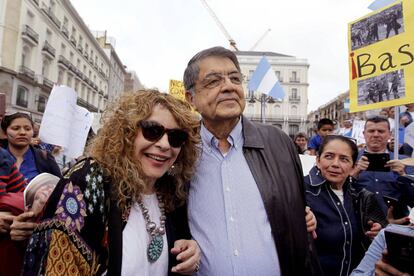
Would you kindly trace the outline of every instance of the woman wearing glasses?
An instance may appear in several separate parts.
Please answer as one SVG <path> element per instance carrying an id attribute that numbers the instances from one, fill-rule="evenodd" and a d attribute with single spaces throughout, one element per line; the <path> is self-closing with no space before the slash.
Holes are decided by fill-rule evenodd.
<path id="1" fill-rule="evenodd" d="M 188 105 L 170 96 L 156 91 L 148 90 L 124 95 L 114 104 L 105 111 L 103 118 L 103 126 L 89 148 L 90 157 L 81 161 L 71 169 L 58 184 L 45 209 L 43 218 L 30 240 L 26 253 L 23 275 L 43 273 L 47 275 L 63 274 L 68 275 L 160 275 L 189 274 L 199 269 L 200 251 L 196 242 L 192 240 L 188 228 L 185 205 L 187 190 L 186 184 L 190 179 L 199 151 L 198 147 L 199 139 L 197 132 L 198 123 Z"/>
<path id="2" fill-rule="evenodd" d="M 375 195 L 365 190 L 356 190 L 353 186 L 354 179 L 349 176 L 354 167 L 358 153 L 357 145 L 348 138 L 338 135 L 327 135 L 319 148 L 316 161 L 316 165 L 305 178 L 306 188 L 306 201 L 316 216 L 317 224 L 316 232 L 317 236 L 315 243 L 324 275 L 349 275 L 361 260 L 372 239 L 387 222 L 385 216 L 376 200 Z"/>

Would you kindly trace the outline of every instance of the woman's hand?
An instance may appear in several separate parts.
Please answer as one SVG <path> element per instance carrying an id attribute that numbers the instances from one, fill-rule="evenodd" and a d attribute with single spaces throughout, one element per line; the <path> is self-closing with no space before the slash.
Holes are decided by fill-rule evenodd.
<path id="1" fill-rule="evenodd" d="M 382 227 L 379 223 L 375 223 L 372 221 L 368 221 L 368 225 L 370 226 L 370 230 L 365 233 L 365 235 L 369 237 L 371 239 L 375 238 L 375 237 L 379 232 L 382 228 Z"/>
<path id="2" fill-rule="evenodd" d="M 178 240 L 174 243 L 174 247 L 170 250 L 172 254 L 177 255 L 176 259 L 180 263 L 171 269 L 172 272 L 184 274 L 190 274 L 199 270 L 201 254 L 200 248 L 195 240 Z"/>
<path id="3" fill-rule="evenodd" d="M 14 218 L 16 218 L 12 215 L 6 214 L 0 214 L 0 234 L 5 234 L 9 232 L 10 230 L 10 226 L 12 223 Z"/>
<path id="4" fill-rule="evenodd" d="M 305 210 L 306 215 L 305 218 L 306 224 L 308 233 L 312 233 L 312 236 L 315 240 L 317 237 L 317 235 L 315 231 L 317 226 L 317 222 L 316 218 L 308 205 L 307 207 L 306 205 Z"/>
<path id="5" fill-rule="evenodd" d="M 12 240 L 19 241 L 25 240 L 29 238 L 37 224 L 32 221 L 36 218 L 36 216 L 34 212 L 25 212 L 14 218 L 12 225 L 9 227 L 11 228 L 10 235 Z"/>

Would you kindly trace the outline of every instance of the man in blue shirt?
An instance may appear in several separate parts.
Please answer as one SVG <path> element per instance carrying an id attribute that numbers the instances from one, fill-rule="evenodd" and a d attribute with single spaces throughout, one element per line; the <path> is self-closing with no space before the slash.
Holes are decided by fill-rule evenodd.
<path id="1" fill-rule="evenodd" d="M 355 169 L 352 174 L 353 177 L 358 178 L 357 185 L 359 187 L 364 188 L 376 194 L 377 199 L 381 206 L 384 212 L 387 212 L 387 207 L 382 196 L 387 196 L 400 199 L 405 188 L 401 186 L 402 184 L 397 181 L 399 176 L 407 174 L 414 174 L 414 168 L 410 166 L 406 166 L 399 160 L 393 160 L 394 156 L 393 152 L 389 152 L 387 148 L 387 144 L 391 136 L 389 121 L 385 117 L 376 116 L 366 120 L 364 131 L 364 137 L 366 141 L 366 148 L 359 152 L 359 160 Z M 390 168 L 390 171 L 368 171 L 369 163 L 368 158 L 363 154 L 366 153 L 389 153 L 390 159 L 385 166 L 386 167 Z M 400 159 L 408 158 L 405 156 L 400 156 Z"/>
<path id="2" fill-rule="evenodd" d="M 311 247 L 313 243 L 306 231 L 303 177 L 299 158 L 292 140 L 276 127 L 252 123 L 241 115 L 246 105 L 242 85 L 243 79 L 237 58 L 233 52 L 222 47 L 214 47 L 199 52 L 189 62 L 184 74 L 184 83 L 187 99 L 202 116 L 201 133 L 203 151 L 198 163 L 195 175 L 190 185 L 188 205 L 189 225 L 194 239 L 199 243 L 202 253 L 199 275 L 247 275 L 320 275 L 317 257 Z"/>

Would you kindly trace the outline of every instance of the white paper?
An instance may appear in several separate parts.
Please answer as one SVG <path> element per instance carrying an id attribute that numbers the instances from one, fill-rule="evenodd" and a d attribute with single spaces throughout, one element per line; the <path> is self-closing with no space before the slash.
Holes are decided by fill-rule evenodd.
<path id="1" fill-rule="evenodd" d="M 414 124 L 412 123 L 410 123 L 406 128 L 405 126 L 404 135 L 404 142 L 408 144 L 412 147 L 414 148 Z"/>
<path id="2" fill-rule="evenodd" d="M 365 139 L 363 133 L 365 125 L 365 120 L 354 120 L 353 123 L 352 132 L 351 137 L 355 139 L 356 139 L 357 143 L 358 146 L 362 144 L 365 144 Z"/>
<path id="3" fill-rule="evenodd" d="M 65 155 L 70 158 L 75 158 L 81 156 L 85 146 L 87 135 L 92 124 L 93 120 L 93 116 L 89 111 L 84 108 L 77 106 L 77 94 L 72 88 L 64 86 L 57 86 L 55 85 L 52 90 L 46 106 L 39 132 L 39 136 L 42 142 L 60 146 L 64 149 Z"/>
<path id="4" fill-rule="evenodd" d="M 309 174 L 309 172 L 316 163 L 316 156 L 308 155 L 304 155 L 300 154 L 299 156 L 301 161 L 303 171 L 303 175 L 305 176 Z"/>

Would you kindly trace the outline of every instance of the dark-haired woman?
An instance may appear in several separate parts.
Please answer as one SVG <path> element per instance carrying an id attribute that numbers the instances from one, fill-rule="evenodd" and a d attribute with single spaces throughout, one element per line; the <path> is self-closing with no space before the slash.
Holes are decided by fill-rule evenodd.
<path id="1" fill-rule="evenodd" d="M 350 174 L 355 165 L 358 153 L 357 146 L 348 138 L 337 135 L 326 136 L 319 149 L 315 166 L 305 178 L 306 188 L 306 198 L 307 204 L 313 211 L 318 223 L 316 231 L 317 235 L 316 245 L 321 265 L 325 275 L 349 275 L 361 260 L 372 238 L 387 224 L 386 218 L 373 194 L 365 190 L 354 190 L 353 181 Z"/>
<path id="2" fill-rule="evenodd" d="M 7 138 L 7 149 L 11 155 L 15 158 L 16 164 L 19 170 L 24 176 L 28 183 L 29 181 L 39 174 L 45 172 L 61 177 L 61 172 L 55 160 L 51 154 L 47 152 L 31 146 L 31 141 L 33 137 L 33 133 L 34 124 L 30 116 L 24 113 L 16 113 L 4 117 L 1 123 L 1 127 Z"/>

